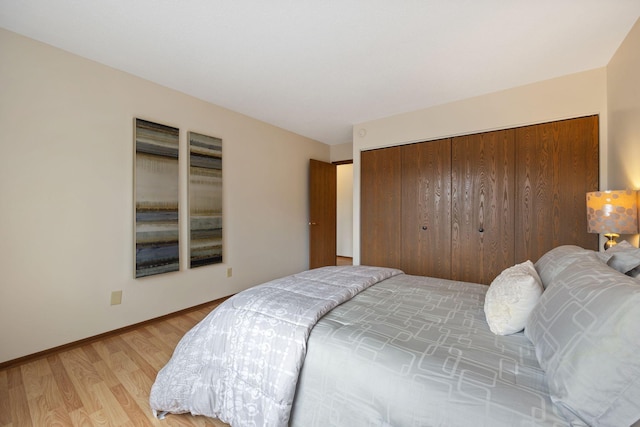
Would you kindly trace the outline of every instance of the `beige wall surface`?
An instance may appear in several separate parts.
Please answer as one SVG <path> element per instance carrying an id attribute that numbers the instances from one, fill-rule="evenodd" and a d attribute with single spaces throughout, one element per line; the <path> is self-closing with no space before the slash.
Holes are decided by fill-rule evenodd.
<path id="1" fill-rule="evenodd" d="M 0 194 L 2 198 L 0 251 L 2 268 L 0 288 L 0 363 L 226 296 L 267 280 L 308 269 L 308 158 L 330 161 L 328 146 L 15 34 L 0 29 Z M 134 280 L 133 219 L 133 119 L 137 117 L 180 128 L 180 166 L 181 270 L 176 272 Z M 223 138 L 224 264 L 188 269 L 187 227 L 186 138 L 187 130 Z M 122 304 L 110 306 L 111 291 L 123 290 Z M 226 278 L 227 267 L 233 267 L 233 277 Z"/>
<path id="2" fill-rule="evenodd" d="M 0 231 L 1 276 L 0 291 L 0 363 L 8 360 L 141 321 L 230 294 L 272 278 L 307 268 L 307 170 L 309 157 L 329 162 L 354 157 L 353 262 L 359 262 L 359 158 L 362 150 L 593 114 L 600 114 L 601 171 L 600 188 L 640 188 L 640 40 L 640 26 L 637 22 L 607 67 L 353 126 L 352 157 L 345 153 L 352 145 L 330 147 L 0 29 L 0 141 L 3 151 L 0 161 Z M 134 116 L 181 128 L 181 218 L 186 217 L 185 139 L 188 129 L 224 139 L 224 214 L 225 264 L 186 270 L 186 223 L 181 221 L 181 272 L 133 280 L 133 150 L 132 129 Z M 109 306 L 110 292 L 123 289 L 122 305 Z M 233 267 L 233 277 L 226 278 L 226 267 Z"/>
<path id="3" fill-rule="evenodd" d="M 608 65 L 607 70 L 609 124 L 609 189 L 640 189 L 640 19 L 632 29 Z"/>
<path id="4" fill-rule="evenodd" d="M 640 190 L 640 21 L 639 19 L 619 48 L 607 67 L 607 79 L 609 120 L 608 187 L 601 188 L 610 190 L 627 189 Z M 626 239 L 638 246 L 638 235 L 633 236 L 621 236 L 621 239 Z"/>
<path id="5" fill-rule="evenodd" d="M 353 136 L 354 181 L 354 237 L 353 241 L 354 263 L 358 265 L 360 258 L 360 152 L 365 150 L 447 137 L 481 132 L 596 114 L 600 115 L 600 185 L 606 185 L 607 153 L 607 117 L 606 68 L 601 68 L 468 99 L 426 109 L 354 125 Z"/>
<path id="6" fill-rule="evenodd" d="M 352 160 L 353 152 L 353 145 L 350 141 L 349 143 L 334 145 L 330 146 L 330 152 L 331 162 L 336 162 Z"/>

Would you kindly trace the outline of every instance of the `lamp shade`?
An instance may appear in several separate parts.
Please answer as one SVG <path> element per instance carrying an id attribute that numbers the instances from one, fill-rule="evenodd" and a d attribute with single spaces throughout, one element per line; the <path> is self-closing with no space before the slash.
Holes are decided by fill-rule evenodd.
<path id="1" fill-rule="evenodd" d="M 608 234 L 612 233 L 619 234 L 634 234 L 638 233 L 638 197 L 635 190 L 618 190 L 616 191 L 605 191 L 589 192 L 586 196 L 587 210 L 588 232 L 593 233 Z"/>

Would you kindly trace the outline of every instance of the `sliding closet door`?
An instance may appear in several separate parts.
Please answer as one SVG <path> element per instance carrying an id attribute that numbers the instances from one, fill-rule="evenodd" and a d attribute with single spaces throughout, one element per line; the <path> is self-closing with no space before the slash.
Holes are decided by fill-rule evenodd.
<path id="1" fill-rule="evenodd" d="M 585 117 L 518 128 L 516 132 L 517 145 L 516 156 L 517 169 L 516 222 L 516 261 L 521 262 L 529 259 L 534 262 L 547 251 L 559 245 L 570 244 L 592 249 L 598 249 L 598 235 L 587 233 L 585 194 L 598 189 L 599 153 L 598 116 Z"/>
<path id="2" fill-rule="evenodd" d="M 361 245 L 360 252 L 362 265 L 368 265 L 401 268 L 401 146 L 361 152 Z"/>
<path id="3" fill-rule="evenodd" d="M 514 264 L 514 216 L 515 186 L 514 141 L 515 131 L 511 129 L 453 138 L 452 145 L 452 279 L 488 284 L 504 269 Z"/>
<path id="4" fill-rule="evenodd" d="M 450 139 L 446 139 L 402 146 L 402 269 L 408 274 L 447 278 L 451 278 L 451 150 Z"/>

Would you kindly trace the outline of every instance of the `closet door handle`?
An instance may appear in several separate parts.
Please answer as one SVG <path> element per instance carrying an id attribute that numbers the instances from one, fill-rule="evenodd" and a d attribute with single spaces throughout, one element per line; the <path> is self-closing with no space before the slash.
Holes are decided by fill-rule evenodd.
<path id="1" fill-rule="evenodd" d="M 420 228 L 423 230 L 427 230 L 427 226 L 425 225 L 424 225 Z"/>
<path id="2" fill-rule="evenodd" d="M 484 232 L 484 228 L 480 227 L 478 231 L 481 233 Z"/>

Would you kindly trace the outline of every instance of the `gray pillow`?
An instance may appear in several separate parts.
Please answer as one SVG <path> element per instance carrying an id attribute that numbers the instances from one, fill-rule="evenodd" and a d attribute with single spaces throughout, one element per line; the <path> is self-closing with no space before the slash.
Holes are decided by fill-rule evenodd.
<path id="1" fill-rule="evenodd" d="M 537 358 L 546 375 L 551 398 L 569 422 L 576 423 L 582 422 L 592 426 L 628 426 L 640 419 L 640 289 L 635 280 L 612 269 L 600 261 L 591 257 L 581 257 L 559 272 L 543 293 L 528 319 L 525 328 L 525 335 L 534 343 Z"/>
<path id="2" fill-rule="evenodd" d="M 628 242 L 624 240 L 607 250 L 606 253 L 614 255 L 608 263 L 609 266 L 623 273 L 627 273 L 633 270 L 640 265 L 640 249 L 635 247 Z"/>
<path id="3" fill-rule="evenodd" d="M 545 289 L 548 285 L 556 276 L 560 272 L 577 259 L 587 257 L 599 260 L 605 263 L 614 255 L 606 252 L 601 253 L 585 249 L 581 247 L 573 245 L 562 245 L 550 250 L 546 253 L 534 264 Z"/>

